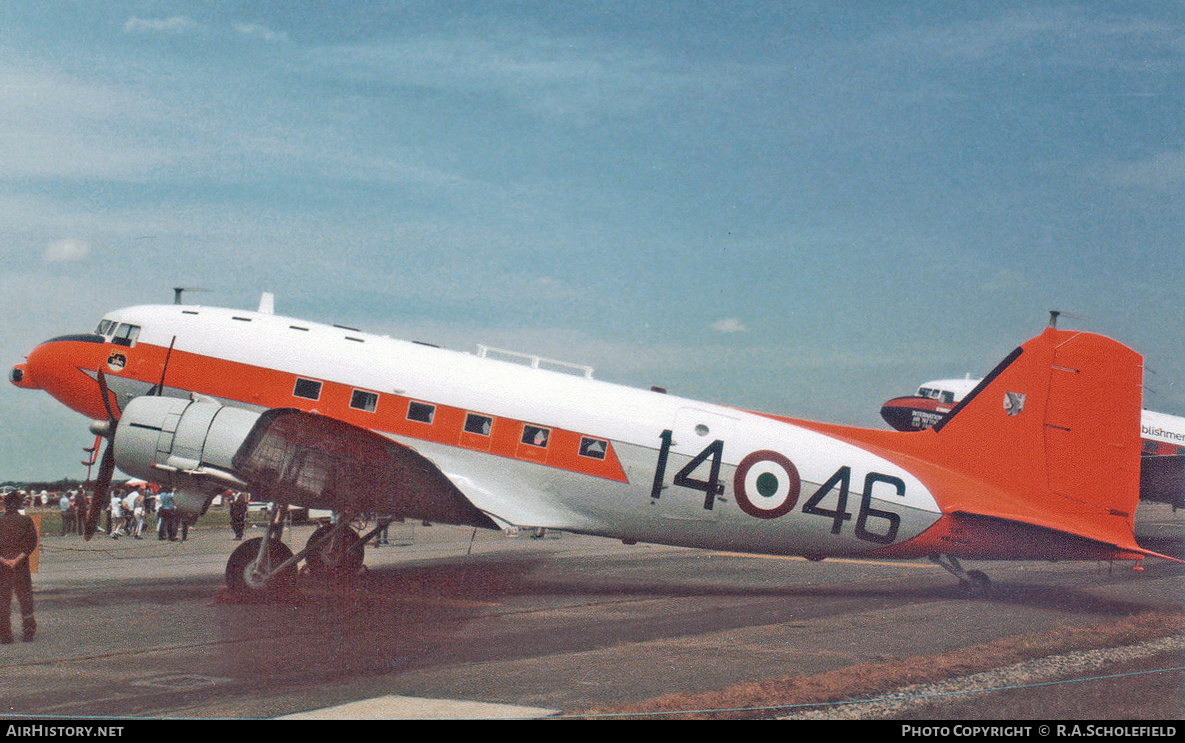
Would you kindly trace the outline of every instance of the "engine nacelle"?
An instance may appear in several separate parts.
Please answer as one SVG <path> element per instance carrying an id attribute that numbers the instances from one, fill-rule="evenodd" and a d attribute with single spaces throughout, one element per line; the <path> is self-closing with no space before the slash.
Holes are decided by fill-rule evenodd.
<path id="1" fill-rule="evenodd" d="M 176 509 L 191 514 L 202 513 L 212 497 L 226 488 L 247 489 L 247 485 L 235 475 L 232 460 L 261 414 L 202 399 L 143 396 L 131 400 L 122 411 L 114 439 L 115 464 L 125 473 L 173 489 Z"/>

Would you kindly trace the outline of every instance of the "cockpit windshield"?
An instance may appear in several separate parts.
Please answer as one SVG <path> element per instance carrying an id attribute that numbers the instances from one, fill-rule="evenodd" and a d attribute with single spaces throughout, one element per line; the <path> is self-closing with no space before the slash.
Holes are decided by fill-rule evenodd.
<path id="1" fill-rule="evenodd" d="M 130 346 L 134 345 L 140 331 L 140 326 L 127 323 L 121 323 L 108 319 L 102 319 L 96 329 L 96 334 L 103 336 L 107 341 L 117 345 Z"/>
<path id="2" fill-rule="evenodd" d="M 938 400 L 942 403 L 953 404 L 955 401 L 955 392 L 938 388 L 922 386 L 918 389 L 917 396 L 919 397 Z"/>
<path id="3" fill-rule="evenodd" d="M 117 328 L 111 341 L 118 345 L 129 346 L 133 346 L 141 327 L 122 322 Z"/>

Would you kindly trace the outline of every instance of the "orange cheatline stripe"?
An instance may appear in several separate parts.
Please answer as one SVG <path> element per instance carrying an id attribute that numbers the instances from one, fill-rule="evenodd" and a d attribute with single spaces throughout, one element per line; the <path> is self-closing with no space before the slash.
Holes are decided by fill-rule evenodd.
<path id="1" fill-rule="evenodd" d="M 297 378 L 315 378 L 178 350 L 140 343 L 133 347 L 60 341 L 53 344 L 54 367 L 91 370 L 102 366 L 109 378 L 128 378 L 151 384 L 158 384 L 168 356 L 166 386 L 267 408 L 294 408 L 329 416 L 365 429 L 485 453 L 623 483 L 629 481 L 610 440 L 582 433 L 544 426 L 548 431 L 545 448 L 523 443 L 523 431 L 531 422 L 502 417 L 402 395 L 380 392 L 374 412 L 350 408 L 353 391 L 368 389 L 322 379 L 319 399 L 311 400 L 292 395 Z M 71 407 L 93 418 L 102 406 L 96 383 L 87 376 L 80 373 L 67 390 L 49 391 Z M 463 431 L 466 418 L 471 412 L 486 416 L 493 420 L 489 437 Z M 408 405 L 414 401 L 435 406 L 431 424 L 408 419 Z M 579 454 L 585 436 L 605 442 L 605 456 L 600 459 Z M 117 372 L 104 364 L 113 351 L 127 358 L 124 367 Z"/>

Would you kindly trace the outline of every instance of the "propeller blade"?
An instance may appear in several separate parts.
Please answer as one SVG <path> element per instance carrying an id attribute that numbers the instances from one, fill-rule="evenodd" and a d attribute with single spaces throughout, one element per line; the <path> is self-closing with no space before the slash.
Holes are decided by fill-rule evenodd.
<path id="1" fill-rule="evenodd" d="M 105 375 L 100 368 L 97 372 L 97 379 L 102 396 L 104 405 L 108 415 L 108 420 L 117 421 L 120 416 L 120 411 L 118 407 L 118 398 L 113 406 L 111 398 L 111 393 L 107 385 Z"/>
<path id="2" fill-rule="evenodd" d="M 92 429 L 96 434 L 96 447 L 99 437 L 107 439 L 98 475 L 87 509 L 84 537 L 89 541 L 96 531 L 102 514 L 108 507 L 110 500 L 110 487 L 115 468 L 114 440 L 120 413 L 117 396 L 113 399 L 112 394 L 107 384 L 105 374 L 99 368 L 96 377 L 108 417 L 107 424 Z"/>
<path id="3" fill-rule="evenodd" d="M 84 538 L 89 541 L 96 532 L 101 515 L 108 507 L 110 500 L 110 486 L 115 467 L 113 440 L 108 442 L 104 452 L 97 479 L 88 505 L 84 533 Z"/>

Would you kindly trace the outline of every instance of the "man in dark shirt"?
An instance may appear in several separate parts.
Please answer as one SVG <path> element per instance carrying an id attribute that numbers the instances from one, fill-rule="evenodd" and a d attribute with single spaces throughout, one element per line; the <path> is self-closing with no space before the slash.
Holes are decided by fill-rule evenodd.
<path id="1" fill-rule="evenodd" d="M 229 508 L 231 525 L 233 530 L 235 540 L 241 540 L 243 537 L 248 509 L 248 503 L 246 495 L 242 492 L 238 492 L 230 504 Z"/>
<path id="2" fill-rule="evenodd" d="M 0 643 L 7 644 L 13 641 L 10 612 L 12 596 L 15 592 L 21 610 L 22 618 L 23 640 L 28 642 L 33 640 L 36 627 L 34 612 L 29 559 L 38 542 L 37 530 L 31 518 L 18 512 L 24 497 L 17 491 L 10 491 L 4 498 L 5 511 L 0 517 Z"/>

